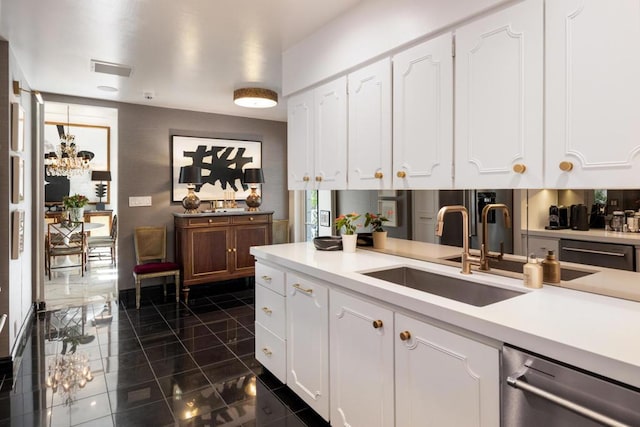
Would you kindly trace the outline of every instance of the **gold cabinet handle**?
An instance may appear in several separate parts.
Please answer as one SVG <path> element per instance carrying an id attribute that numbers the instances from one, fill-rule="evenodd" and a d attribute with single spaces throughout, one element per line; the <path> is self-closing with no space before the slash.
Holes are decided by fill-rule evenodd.
<path id="1" fill-rule="evenodd" d="M 272 278 L 266 275 L 264 275 L 263 274 L 262 279 L 266 281 L 271 281 L 272 279 Z"/>
<path id="2" fill-rule="evenodd" d="M 236 248 L 232 248 L 232 252 L 236 253 L 235 252 L 238 250 Z"/>
<path id="3" fill-rule="evenodd" d="M 229 248 L 226 250 L 230 253 L 232 250 L 233 249 Z"/>
<path id="4" fill-rule="evenodd" d="M 272 355 L 272 351 L 270 351 L 267 347 L 263 347 L 265 348 L 262 348 L 262 352 L 267 356 L 271 356 Z"/>
<path id="5" fill-rule="evenodd" d="M 561 163 L 560 161 L 559 167 L 562 171 L 567 172 L 571 171 L 573 168 L 573 163 L 568 161 L 562 161 Z"/>
<path id="6" fill-rule="evenodd" d="M 313 289 L 311 289 L 303 288 L 300 284 L 296 283 L 292 285 L 294 286 L 293 287 L 309 295 L 313 293 Z"/>
<path id="7" fill-rule="evenodd" d="M 304 176 L 303 179 L 304 182 L 306 182 L 310 181 L 310 177 L 308 176 Z"/>
<path id="8" fill-rule="evenodd" d="M 406 341 L 410 339 L 411 337 L 411 333 L 408 331 L 404 331 L 399 334 L 400 338 L 402 341 Z"/>
<path id="9" fill-rule="evenodd" d="M 315 179 L 317 182 L 321 182 L 322 180 L 322 176 L 316 176 Z"/>
<path id="10" fill-rule="evenodd" d="M 211 219 L 208 220 L 209 223 L 213 223 L 213 220 Z"/>
<path id="11" fill-rule="evenodd" d="M 254 217 L 249 217 L 249 221 L 254 221 Z"/>
<path id="12" fill-rule="evenodd" d="M 267 307 L 262 307 L 262 311 L 266 314 L 268 315 L 272 314 L 272 310 Z"/>
<path id="13" fill-rule="evenodd" d="M 382 179 L 383 177 L 383 173 L 381 172 L 375 172 L 374 177 L 377 179 Z"/>
<path id="14" fill-rule="evenodd" d="M 378 329 L 383 327 L 383 321 L 378 319 L 379 320 L 374 320 L 372 323 L 372 325 L 374 329 Z"/>
<path id="15" fill-rule="evenodd" d="M 397 177 L 400 178 L 405 178 L 406 176 L 406 172 L 404 171 L 398 171 L 397 173 Z"/>
<path id="16" fill-rule="evenodd" d="M 526 165 L 524 164 L 515 164 L 513 167 L 513 172 L 517 173 L 518 174 L 523 174 L 526 170 Z"/>

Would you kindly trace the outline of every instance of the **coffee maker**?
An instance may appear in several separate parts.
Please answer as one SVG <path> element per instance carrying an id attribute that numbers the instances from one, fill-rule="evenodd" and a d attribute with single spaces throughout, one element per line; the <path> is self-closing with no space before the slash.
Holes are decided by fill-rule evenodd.
<path id="1" fill-rule="evenodd" d="M 551 205 L 549 209 L 549 225 L 544 228 L 554 230 L 559 229 L 565 229 L 569 228 L 569 219 L 568 210 L 566 207 L 562 206 Z"/>
<path id="2" fill-rule="evenodd" d="M 590 228 L 597 228 L 601 229 L 605 228 L 606 220 L 606 205 L 597 203 L 592 205 L 589 222 Z"/>

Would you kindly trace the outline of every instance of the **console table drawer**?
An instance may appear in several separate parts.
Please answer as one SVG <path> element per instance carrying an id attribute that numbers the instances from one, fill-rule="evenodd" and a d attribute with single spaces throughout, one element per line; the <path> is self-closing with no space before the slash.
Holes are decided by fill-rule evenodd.
<path id="1" fill-rule="evenodd" d="M 269 223 L 269 215 L 244 215 L 240 216 L 232 216 L 232 224 L 246 224 L 265 223 Z"/>

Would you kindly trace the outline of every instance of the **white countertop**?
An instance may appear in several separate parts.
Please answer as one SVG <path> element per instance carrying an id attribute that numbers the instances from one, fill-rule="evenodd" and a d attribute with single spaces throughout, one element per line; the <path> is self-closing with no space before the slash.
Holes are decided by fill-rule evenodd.
<path id="1" fill-rule="evenodd" d="M 614 243 L 640 246 L 640 233 L 607 231 L 604 229 L 592 229 L 585 231 L 581 231 L 568 229 L 560 230 L 533 229 L 522 230 L 522 234 L 528 234 L 532 236 L 551 237 L 557 238 L 599 242 L 606 243 Z"/>
<path id="2" fill-rule="evenodd" d="M 547 285 L 541 289 L 531 290 L 524 287 L 521 280 L 477 271 L 469 276 L 463 276 L 456 267 L 359 249 L 353 255 L 338 251 L 319 251 L 309 242 L 256 247 L 251 248 L 251 252 L 258 260 L 267 262 L 311 276 L 385 302 L 447 323 L 495 340 L 518 346 L 640 388 L 640 303 Z M 477 307 L 359 274 L 395 266 L 409 266 L 474 281 L 527 292 L 522 295 L 483 307 Z M 458 253 L 461 249 L 424 243 L 389 239 L 399 253 L 418 251 L 426 256 L 442 257 Z M 595 282 L 621 278 L 625 286 L 631 286 L 630 278 L 637 280 L 637 273 L 622 272 L 628 275 L 616 276 L 604 271 L 586 277 Z"/>

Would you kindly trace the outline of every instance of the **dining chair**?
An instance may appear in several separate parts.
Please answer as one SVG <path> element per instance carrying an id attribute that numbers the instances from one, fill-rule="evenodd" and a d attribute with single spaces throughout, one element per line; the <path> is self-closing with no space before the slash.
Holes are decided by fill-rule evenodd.
<path id="1" fill-rule="evenodd" d="M 46 253 L 45 266 L 50 281 L 52 277 L 52 270 L 57 269 L 73 267 L 81 267 L 81 276 L 84 276 L 86 261 L 86 253 L 87 249 L 86 244 L 86 235 L 84 229 L 84 222 L 68 222 L 64 223 L 51 223 L 47 225 L 46 248 Z M 62 263 L 55 265 L 51 261 L 57 257 L 65 257 Z M 74 263 L 70 258 L 76 254 L 79 258 L 79 263 Z"/>
<path id="2" fill-rule="evenodd" d="M 165 298 L 167 294 L 166 281 L 167 276 L 174 276 L 176 291 L 176 302 L 179 302 L 180 270 L 179 264 L 172 262 L 166 260 L 166 227 L 146 227 L 136 227 L 134 230 L 134 243 L 136 258 L 136 265 L 133 270 L 133 276 L 135 281 L 136 297 L 136 307 L 138 310 L 140 306 L 141 290 L 141 280 L 162 277 Z"/>
<path id="3" fill-rule="evenodd" d="M 117 215 L 114 215 L 111 226 L 110 233 L 108 236 L 89 236 L 87 242 L 89 256 L 91 259 L 92 252 L 101 260 L 101 254 L 97 249 L 104 248 L 110 248 L 110 254 L 111 264 L 115 266 L 116 264 L 116 246 L 118 230 L 118 220 Z"/>

